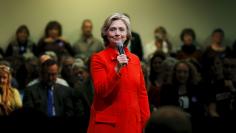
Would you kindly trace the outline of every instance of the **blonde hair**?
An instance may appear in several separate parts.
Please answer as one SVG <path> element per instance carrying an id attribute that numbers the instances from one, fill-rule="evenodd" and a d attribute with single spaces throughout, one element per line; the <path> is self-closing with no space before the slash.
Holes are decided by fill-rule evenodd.
<path id="1" fill-rule="evenodd" d="M 130 19 L 125 14 L 121 13 L 115 13 L 113 14 L 106 19 L 101 29 L 101 35 L 104 41 L 105 45 L 106 46 L 107 46 L 109 42 L 108 43 L 107 35 L 107 31 L 112 23 L 113 23 L 113 21 L 119 20 L 123 21 L 126 26 L 127 30 L 127 39 L 124 43 L 124 46 L 127 46 L 129 41 L 130 40 L 132 36 L 131 37 L 131 32 Z"/>
<path id="2" fill-rule="evenodd" d="M 1 103 L 5 110 L 5 113 L 8 114 L 12 111 L 11 106 L 10 108 L 9 103 L 11 103 L 11 101 L 10 101 L 13 96 L 14 98 L 14 95 L 12 91 L 11 90 L 11 72 L 10 67 L 4 65 L 0 65 L 0 73 L 6 73 L 8 75 L 8 79 L 6 84 L 3 86 L 1 86 L 2 91 L 1 102 Z"/>

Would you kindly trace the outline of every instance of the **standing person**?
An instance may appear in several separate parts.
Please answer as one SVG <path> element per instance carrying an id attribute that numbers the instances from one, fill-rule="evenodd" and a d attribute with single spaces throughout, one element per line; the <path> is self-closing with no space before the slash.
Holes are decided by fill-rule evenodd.
<path id="1" fill-rule="evenodd" d="M 20 95 L 17 89 L 11 87 L 11 75 L 10 68 L 4 65 L 0 65 L 0 116 L 4 116 L 8 115 L 15 110 L 20 108 L 22 107 L 22 103 Z"/>
<path id="2" fill-rule="evenodd" d="M 89 126 L 88 133 L 102 133 L 106 132 L 115 133 L 141 133 L 150 115 L 148 100 L 144 79 L 140 62 L 138 57 L 130 52 L 127 47 L 128 41 L 130 40 L 131 36 L 130 22 L 127 16 L 119 13 L 115 13 L 107 18 L 102 28 L 102 36 L 105 43 L 106 49 L 98 53 L 93 55 L 91 59 L 91 74 L 93 82 L 94 88 L 94 100 L 91 109 L 91 114 Z M 124 41 L 124 50 L 125 54 L 119 54 L 117 48 L 117 44 Z"/>

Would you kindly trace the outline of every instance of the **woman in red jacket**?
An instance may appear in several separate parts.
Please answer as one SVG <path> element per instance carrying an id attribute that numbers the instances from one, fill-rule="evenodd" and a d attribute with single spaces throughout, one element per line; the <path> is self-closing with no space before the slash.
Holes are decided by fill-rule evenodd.
<path id="1" fill-rule="evenodd" d="M 131 33 L 130 22 L 126 15 L 118 13 L 116 13 L 107 18 L 102 28 L 102 36 L 105 43 L 106 49 L 98 53 L 93 55 L 91 59 L 91 72 L 94 88 L 94 100 L 91 109 L 91 113 L 88 131 L 88 133 L 141 133 L 150 115 L 148 100 L 145 84 L 139 58 L 130 52 L 126 47 L 131 37 Z M 125 54 L 118 54 L 117 46 L 120 42 L 124 42 L 124 50 Z"/>

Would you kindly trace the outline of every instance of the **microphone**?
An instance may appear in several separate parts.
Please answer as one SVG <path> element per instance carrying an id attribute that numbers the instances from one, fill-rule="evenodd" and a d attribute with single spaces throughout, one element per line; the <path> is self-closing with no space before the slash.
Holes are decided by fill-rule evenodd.
<path id="1" fill-rule="evenodd" d="M 118 48 L 119 55 L 124 54 L 125 54 L 125 52 L 123 47 L 123 43 L 124 42 L 120 41 L 116 44 L 117 46 L 117 50 Z M 125 63 L 121 63 L 123 64 L 119 64 L 122 66 L 128 65 Z"/>
<path id="2" fill-rule="evenodd" d="M 125 54 L 123 47 L 123 43 L 121 41 L 117 43 L 117 48 L 120 55 L 123 54 Z"/>

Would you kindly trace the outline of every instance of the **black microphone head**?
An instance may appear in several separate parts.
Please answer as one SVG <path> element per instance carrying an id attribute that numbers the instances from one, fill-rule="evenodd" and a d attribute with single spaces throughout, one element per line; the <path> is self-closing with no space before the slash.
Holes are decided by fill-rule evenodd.
<path id="1" fill-rule="evenodd" d="M 123 42 L 119 41 L 121 42 L 119 42 L 115 45 L 117 45 L 117 48 L 119 52 L 119 54 L 125 54 L 124 51 L 123 46 Z"/>

